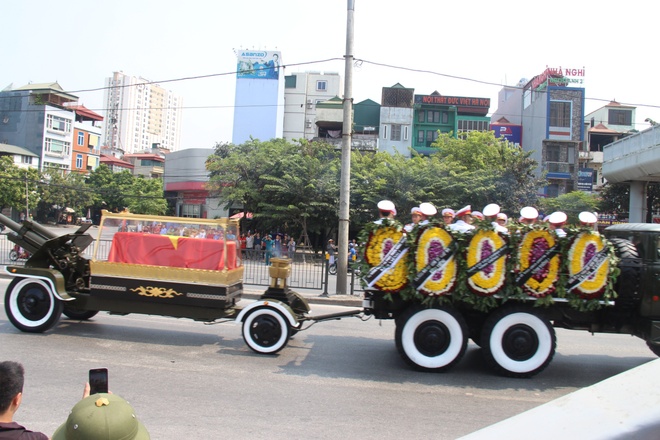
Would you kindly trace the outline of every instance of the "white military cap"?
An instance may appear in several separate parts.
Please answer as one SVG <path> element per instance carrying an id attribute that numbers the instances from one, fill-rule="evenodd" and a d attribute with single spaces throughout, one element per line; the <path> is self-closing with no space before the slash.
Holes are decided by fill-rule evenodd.
<path id="1" fill-rule="evenodd" d="M 433 204 L 426 202 L 419 204 L 419 210 L 420 208 L 422 214 L 426 216 L 432 216 L 437 214 L 437 209 Z"/>
<path id="2" fill-rule="evenodd" d="M 483 214 L 487 217 L 489 217 L 496 216 L 500 211 L 500 206 L 494 203 L 485 206 L 483 210 Z"/>
<path id="3" fill-rule="evenodd" d="M 562 224 L 566 222 L 567 220 L 567 216 L 564 212 L 558 211 L 551 213 L 548 220 L 550 224 Z"/>
<path id="4" fill-rule="evenodd" d="M 378 204 L 377 206 L 380 211 L 392 212 L 395 216 L 396 214 L 396 210 L 395 206 L 393 202 L 389 200 L 381 200 Z"/>
<path id="5" fill-rule="evenodd" d="M 521 218 L 530 220 L 534 220 L 538 218 L 539 214 L 536 208 L 530 206 L 526 206 L 521 209 L 520 214 L 521 214 Z"/>
<path id="6" fill-rule="evenodd" d="M 586 212 L 581 212 L 579 215 L 579 219 L 581 223 L 586 224 L 592 225 L 596 223 L 597 223 L 598 219 L 594 213 L 585 211 Z"/>

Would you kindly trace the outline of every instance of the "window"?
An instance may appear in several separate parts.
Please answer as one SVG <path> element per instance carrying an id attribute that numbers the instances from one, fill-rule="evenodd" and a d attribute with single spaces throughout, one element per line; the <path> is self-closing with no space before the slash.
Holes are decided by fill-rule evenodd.
<path id="1" fill-rule="evenodd" d="M 78 169 L 82 169 L 83 167 L 83 155 L 81 154 L 77 154 L 76 157 L 76 168 Z"/>
<path id="2" fill-rule="evenodd" d="M 401 139 L 401 125 L 399 124 L 392 124 L 391 127 L 391 140 L 394 141 L 400 141 Z"/>
<path id="3" fill-rule="evenodd" d="M 432 121 L 433 123 L 433 113 L 435 113 L 431 111 L 427 111 L 427 122 L 431 123 Z"/>
<path id="4" fill-rule="evenodd" d="M 622 110 L 608 109 L 608 124 L 617 125 L 632 125 L 632 110 Z"/>
<path id="5" fill-rule="evenodd" d="M 423 144 L 424 142 L 424 138 L 425 134 L 424 130 L 418 130 L 417 139 L 417 143 L 419 144 Z"/>
<path id="6" fill-rule="evenodd" d="M 557 145 L 547 145 L 546 148 L 546 161 L 551 162 L 559 162 L 560 160 L 560 147 Z"/>
<path id="7" fill-rule="evenodd" d="M 443 124 L 447 124 L 448 122 L 448 113 L 446 112 L 442 112 L 442 122 Z"/>
<path id="8" fill-rule="evenodd" d="M 48 113 L 46 122 L 47 128 L 54 131 L 59 131 L 67 133 L 71 132 L 71 120 L 52 115 Z"/>
<path id="9" fill-rule="evenodd" d="M 82 146 L 84 145 L 85 132 L 78 132 L 77 141 L 77 145 Z"/>
<path id="10" fill-rule="evenodd" d="M 404 126 L 404 131 L 403 140 L 408 140 L 409 136 L 409 128 L 408 126 Z"/>
<path id="11" fill-rule="evenodd" d="M 550 126 L 555 127 L 571 127 L 571 102 L 559 101 L 551 101 L 550 106 Z"/>
<path id="12" fill-rule="evenodd" d="M 439 123 L 440 121 L 440 112 L 438 111 L 434 111 L 433 114 L 433 122 L 435 123 Z"/>
<path id="13" fill-rule="evenodd" d="M 316 90 L 319 91 L 326 91 L 327 89 L 327 81 L 323 80 L 319 80 L 316 84 Z"/>
<path id="14" fill-rule="evenodd" d="M 429 143 L 433 142 L 434 138 L 433 134 L 434 136 L 435 131 L 431 130 L 427 130 L 429 131 L 426 131 L 426 142 Z"/>
<path id="15" fill-rule="evenodd" d="M 65 156 L 69 154 L 70 148 L 70 143 L 63 141 L 49 138 L 45 138 L 45 152 L 52 155 Z"/>
<path id="16" fill-rule="evenodd" d="M 425 116 L 424 112 L 423 110 L 419 110 L 417 114 L 417 121 L 421 123 L 424 122 Z"/>

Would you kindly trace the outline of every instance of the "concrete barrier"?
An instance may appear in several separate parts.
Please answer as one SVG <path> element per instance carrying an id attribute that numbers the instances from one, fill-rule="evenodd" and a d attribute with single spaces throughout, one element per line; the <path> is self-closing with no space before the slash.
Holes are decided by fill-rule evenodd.
<path id="1" fill-rule="evenodd" d="M 465 436 L 461 440 L 523 439 L 546 440 L 596 439 L 655 440 L 660 439 L 660 358 L 562 397 L 530 410 Z"/>

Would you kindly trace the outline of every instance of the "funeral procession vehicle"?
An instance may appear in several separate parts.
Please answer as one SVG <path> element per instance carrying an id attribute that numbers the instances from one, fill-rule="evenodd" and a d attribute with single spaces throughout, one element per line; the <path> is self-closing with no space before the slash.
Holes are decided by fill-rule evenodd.
<path id="1" fill-rule="evenodd" d="M 120 315 L 135 313 L 187 318 L 210 323 L 231 320 L 241 323 L 245 342 L 255 352 L 267 354 L 279 351 L 300 327 L 310 309 L 304 297 L 286 288 L 286 279 L 290 271 L 287 261 L 278 260 L 269 268 L 272 284 L 259 299 L 245 307 L 238 306 L 243 290 L 243 270 L 239 242 L 238 220 L 167 217 L 108 212 L 104 210 L 91 259 L 82 254 L 94 240 L 87 232 L 92 224 L 82 224 L 75 232 L 58 236 L 48 229 L 27 219 L 20 225 L 0 213 L 0 221 L 14 232 L 6 236 L 32 254 L 23 266 L 8 266 L 6 272 L 13 277 L 5 293 L 5 308 L 9 321 L 23 332 L 43 332 L 54 326 L 63 314 L 73 320 L 89 320 L 101 310 Z"/>
<path id="2" fill-rule="evenodd" d="M 456 364 L 465 353 L 468 338 L 480 346 L 486 363 L 500 374 L 511 377 L 531 377 L 546 368 L 553 358 L 556 347 L 555 327 L 593 332 L 630 334 L 643 339 L 654 353 L 660 357 L 660 224 L 621 224 L 608 227 L 603 236 L 589 227 L 566 228 L 567 235 L 563 237 L 543 225 L 512 224 L 507 233 L 496 232 L 491 222 L 478 222 L 478 227 L 469 233 L 455 233 L 436 222 L 414 229 L 405 235 L 400 223 L 385 218 L 380 224 L 373 223 L 366 226 L 358 239 L 364 244 L 362 273 L 365 290 L 364 312 L 377 318 L 395 320 L 395 344 L 402 358 L 415 369 L 426 371 L 444 371 Z"/>

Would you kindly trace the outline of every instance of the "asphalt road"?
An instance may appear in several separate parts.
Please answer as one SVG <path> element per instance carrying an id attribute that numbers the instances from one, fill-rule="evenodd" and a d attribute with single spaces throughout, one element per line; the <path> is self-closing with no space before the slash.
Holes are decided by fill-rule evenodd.
<path id="1" fill-rule="evenodd" d="M 297 334 L 280 354 L 269 356 L 252 353 L 242 340 L 240 326 L 230 323 L 209 326 L 188 320 L 139 315 L 113 316 L 102 313 L 89 322 L 76 322 L 64 319 L 52 330 L 43 334 L 20 333 L 8 322 L 3 306 L 0 315 L 0 358 L 21 361 L 28 370 L 23 403 L 15 419 L 28 427 L 51 434 L 66 418 L 71 407 L 79 400 L 89 368 L 109 367 L 110 390 L 128 399 L 154 439 L 224 438 L 245 439 L 335 439 L 340 438 L 385 439 L 418 438 L 453 439 L 655 359 L 642 340 L 622 335 L 591 335 L 585 332 L 558 330 L 558 349 L 554 360 L 544 372 L 531 379 L 510 379 L 496 376 L 482 364 L 480 349 L 471 343 L 463 360 L 447 374 L 418 373 L 405 365 L 394 348 L 394 322 L 349 318 L 321 323 Z M 313 313 L 336 311 L 338 306 L 313 305 Z M 0 279 L 0 291 L 4 291 L 8 281 Z"/>

